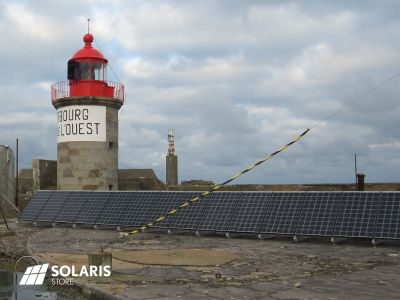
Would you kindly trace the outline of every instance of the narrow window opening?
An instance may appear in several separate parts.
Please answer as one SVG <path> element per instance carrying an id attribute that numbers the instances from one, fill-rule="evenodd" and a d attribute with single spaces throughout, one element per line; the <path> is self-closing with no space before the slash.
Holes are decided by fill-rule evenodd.
<path id="1" fill-rule="evenodd" d="M 113 185 L 111 185 L 113 184 L 109 185 L 109 190 L 111 191 L 113 189 Z"/>
<path id="2" fill-rule="evenodd" d="M 112 149 L 114 145 L 114 143 L 113 142 L 109 142 L 109 149 Z"/>

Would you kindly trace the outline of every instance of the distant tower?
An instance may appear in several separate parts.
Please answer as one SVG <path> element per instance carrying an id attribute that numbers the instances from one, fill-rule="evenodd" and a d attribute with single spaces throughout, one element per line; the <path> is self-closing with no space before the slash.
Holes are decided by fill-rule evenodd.
<path id="1" fill-rule="evenodd" d="M 169 142 L 168 154 L 166 157 L 166 183 L 167 187 L 173 185 L 178 185 L 178 159 L 176 155 L 175 155 L 174 134 L 174 130 L 169 128 L 168 133 L 168 144 Z"/>
<path id="2" fill-rule="evenodd" d="M 68 62 L 68 80 L 53 84 L 51 90 L 52 104 L 57 110 L 58 131 L 57 148 L 57 189 L 62 190 L 118 190 L 118 112 L 124 101 L 124 85 L 107 81 L 107 59 L 97 50 L 92 47 L 93 37 L 89 32 L 82 37 L 85 44 L 83 48 L 76 52 Z"/>

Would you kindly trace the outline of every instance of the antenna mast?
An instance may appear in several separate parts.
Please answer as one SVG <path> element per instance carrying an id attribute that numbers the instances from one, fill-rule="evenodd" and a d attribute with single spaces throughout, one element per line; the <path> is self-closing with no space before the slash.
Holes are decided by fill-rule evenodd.
<path id="1" fill-rule="evenodd" d="M 174 137 L 174 131 L 173 129 L 169 129 L 168 132 L 168 144 L 169 142 L 168 155 L 170 156 L 174 156 L 175 154 Z"/>

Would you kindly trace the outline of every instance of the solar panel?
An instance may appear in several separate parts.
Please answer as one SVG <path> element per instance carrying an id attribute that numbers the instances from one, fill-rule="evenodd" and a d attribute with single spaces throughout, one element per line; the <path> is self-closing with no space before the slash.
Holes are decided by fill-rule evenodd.
<path id="1" fill-rule="evenodd" d="M 382 192 L 381 197 L 379 203 L 379 208 L 376 217 L 376 222 L 374 236 L 375 238 L 379 238 L 386 239 L 384 238 L 396 239 L 400 239 L 400 194 L 395 192 Z"/>
<path id="2" fill-rule="evenodd" d="M 172 229 L 253 233 L 287 234 L 392 239 L 400 239 L 400 192 L 394 192 L 230 192 L 218 192 L 203 198 L 159 223 L 155 227 Z M 20 221 L 29 221 L 76 224 L 92 224 L 118 226 L 125 228 L 136 228 L 154 221 L 200 193 L 192 192 L 143 191 L 137 192 L 64 191 L 38 191 L 20 215 Z"/>
<path id="3" fill-rule="evenodd" d="M 297 192 L 278 192 L 273 194 L 271 199 L 270 204 L 265 216 L 265 223 L 262 228 L 261 233 L 284 234 L 295 234 L 296 228 L 301 211 L 305 196 L 305 193 Z"/>
<path id="4" fill-rule="evenodd" d="M 304 201 L 296 230 L 296 234 L 301 235 L 330 236 L 332 236 L 334 231 L 337 212 L 340 202 L 342 192 L 307 192 L 306 200 Z"/>
<path id="5" fill-rule="evenodd" d="M 54 192 L 43 207 L 39 213 L 36 218 L 36 221 L 43 222 L 53 222 L 53 221 L 60 212 L 64 204 L 68 198 L 71 194 L 71 192 L 67 191 L 57 191 L 59 192 Z"/>
<path id="6" fill-rule="evenodd" d="M 190 200 L 195 193 L 189 192 L 178 192 L 175 191 L 171 192 L 160 192 L 157 196 L 156 201 L 153 202 L 152 210 L 148 213 L 148 220 L 146 223 L 152 222 L 157 219 L 161 216 L 165 216 L 169 211 L 178 207 L 182 204 Z M 154 227 L 161 228 L 169 228 L 168 224 L 165 220 L 156 224 Z M 175 218 L 172 215 L 171 218 Z"/>
<path id="7" fill-rule="evenodd" d="M 136 197 L 137 193 L 135 192 L 112 192 L 116 195 L 108 201 L 108 205 L 100 212 L 96 221 L 96 224 L 101 225 L 109 225 L 118 226 L 122 224 L 122 219 L 127 210 L 132 206 L 137 206 L 138 202 L 138 198 Z"/>
<path id="8" fill-rule="evenodd" d="M 272 193 L 268 192 L 243 192 L 241 198 L 238 202 L 232 217 L 228 230 L 229 232 L 250 233 L 259 233 L 263 224 L 266 212 L 270 203 Z"/>
<path id="9" fill-rule="evenodd" d="M 108 203 L 118 196 L 115 192 L 111 193 L 93 192 L 88 192 L 86 196 L 83 200 L 84 200 L 76 217 L 74 221 L 75 224 L 96 224 L 98 217 L 104 209 L 108 209 Z"/>
<path id="10" fill-rule="evenodd" d="M 60 210 L 58 211 L 54 211 L 53 222 L 56 223 L 73 223 L 81 208 L 84 203 L 84 199 L 82 199 L 87 192 L 71 191 L 67 192 L 63 192 L 69 194 L 67 195 L 64 204 Z"/>
<path id="11" fill-rule="evenodd" d="M 176 215 L 169 217 L 165 222 L 165 228 L 175 229 L 190 230 L 197 230 L 198 225 L 200 222 L 207 208 L 210 198 L 211 197 L 205 197 L 200 200 L 192 204 L 188 207 L 179 211 Z M 199 193 L 192 193 L 192 197 L 199 195 Z"/>
<path id="12" fill-rule="evenodd" d="M 151 212 L 153 203 L 157 196 L 161 192 L 136 192 L 132 194 L 129 194 L 135 197 L 131 198 L 133 200 L 122 215 L 120 225 L 124 227 L 139 227 L 150 221 L 148 216 Z"/>
<path id="13" fill-rule="evenodd" d="M 25 208 L 22 212 L 19 217 L 21 221 L 34 221 L 41 210 L 42 208 L 51 197 L 53 191 L 39 191 L 35 193 L 33 197 Z"/>
<path id="14" fill-rule="evenodd" d="M 341 199 L 336 221 L 334 233 L 335 236 L 350 237 L 369 237 L 373 239 L 375 218 L 377 211 L 380 193 L 366 192 L 359 193 L 355 192 L 344 192 Z"/>
<path id="15" fill-rule="evenodd" d="M 217 192 L 210 195 L 208 200 L 209 204 L 203 216 L 200 221 L 199 225 L 197 229 L 201 231 L 227 231 L 232 218 L 233 213 L 237 204 L 241 197 L 241 192 Z"/>

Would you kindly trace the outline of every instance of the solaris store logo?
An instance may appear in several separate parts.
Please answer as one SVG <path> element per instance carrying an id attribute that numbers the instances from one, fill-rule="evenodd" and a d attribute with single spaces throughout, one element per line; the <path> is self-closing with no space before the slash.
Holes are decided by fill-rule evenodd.
<path id="1" fill-rule="evenodd" d="M 97 266 L 92 265 L 88 266 L 83 265 L 80 269 L 73 266 L 61 265 L 63 266 L 54 265 L 50 267 L 51 273 L 51 285 L 73 285 L 74 283 L 73 278 L 78 277 L 109 277 L 111 274 L 111 265 Z M 37 260 L 33 257 L 31 258 L 39 264 L 27 267 L 19 283 L 19 286 L 25 286 L 42 285 L 46 276 L 49 267 L 48 263 L 40 265 Z"/>
<path id="2" fill-rule="evenodd" d="M 45 278 L 46 274 L 49 264 L 45 264 L 41 265 L 31 266 L 27 268 L 20 282 L 19 281 L 19 285 L 42 285 Z"/>

